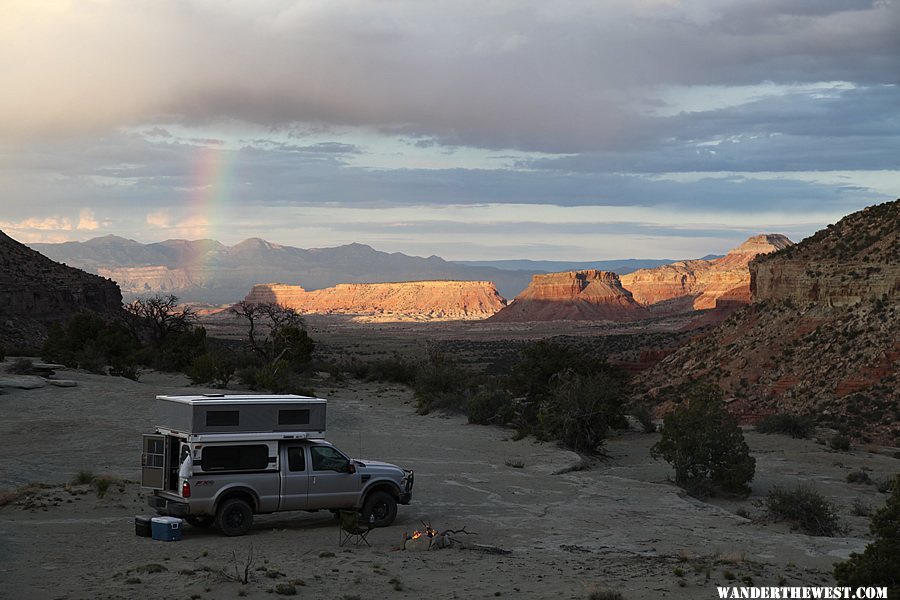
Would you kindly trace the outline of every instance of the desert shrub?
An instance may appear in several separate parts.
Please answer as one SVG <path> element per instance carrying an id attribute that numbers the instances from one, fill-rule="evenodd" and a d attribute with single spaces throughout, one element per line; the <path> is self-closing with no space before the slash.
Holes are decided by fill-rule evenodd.
<path id="1" fill-rule="evenodd" d="M 500 386 L 490 385 L 483 387 L 470 399 L 466 408 L 469 423 L 486 425 L 490 424 L 503 425 L 508 423 L 513 419 L 515 412 L 513 400 L 507 390 Z"/>
<path id="2" fill-rule="evenodd" d="M 265 364 L 259 367 L 251 367 L 242 369 L 239 376 L 244 383 L 256 390 L 266 390 L 276 394 L 296 393 L 302 395 L 314 395 L 313 391 L 307 387 L 305 382 L 287 360 L 279 360 L 270 364 Z"/>
<path id="3" fill-rule="evenodd" d="M 594 587 L 588 590 L 588 594 L 587 596 L 588 600 L 624 600 L 622 593 L 617 590 L 613 590 L 605 588 L 600 588 Z"/>
<path id="4" fill-rule="evenodd" d="M 32 360 L 27 358 L 18 358 L 6 369 L 11 373 L 19 375 L 30 375 L 35 373 L 34 364 Z"/>
<path id="5" fill-rule="evenodd" d="M 75 475 L 71 481 L 71 485 L 86 485 L 91 483 L 96 477 L 92 471 L 86 470 L 81 470 Z"/>
<path id="6" fill-rule="evenodd" d="M 867 546 L 862 554 L 852 553 L 847 561 L 835 564 L 834 573 L 835 578 L 840 585 L 853 587 L 876 586 L 888 587 L 888 598 L 900 597 L 900 475 L 893 480 L 892 493 L 884 507 L 873 514 L 870 521 L 870 531 L 874 540 Z"/>
<path id="7" fill-rule="evenodd" d="M 442 353 L 431 352 L 427 361 L 417 369 L 414 387 L 418 414 L 426 414 L 435 409 L 448 410 L 464 410 L 468 403 L 468 399 L 471 393 L 470 388 L 471 375 L 454 361 Z"/>
<path id="8" fill-rule="evenodd" d="M 860 484 L 871 484 L 873 483 L 869 476 L 865 471 L 861 470 L 856 470 L 858 471 L 853 471 L 847 474 L 846 479 L 847 483 Z"/>
<path id="9" fill-rule="evenodd" d="M 838 451 L 849 451 L 851 447 L 850 439 L 843 435 L 838 434 L 831 437 L 828 443 L 831 449 Z"/>
<path id="10" fill-rule="evenodd" d="M 662 437 L 651 449 L 651 455 L 655 458 L 661 457 L 674 466 L 676 483 L 693 494 L 701 496 L 709 495 L 718 491 L 743 494 L 749 493 L 749 483 L 755 475 L 755 459 L 751 456 L 742 432 L 735 419 L 724 407 L 721 390 L 715 385 L 694 384 L 679 407 L 665 416 Z"/>
<path id="11" fill-rule="evenodd" d="M 110 476 L 100 476 L 93 479 L 92 484 L 95 489 L 98 498 L 104 498 L 112 484 L 119 482 L 118 478 Z"/>
<path id="12" fill-rule="evenodd" d="M 860 499 L 856 498 L 853 503 L 851 509 L 851 513 L 855 516 L 870 517 L 872 513 L 872 507 L 867 504 Z"/>
<path id="13" fill-rule="evenodd" d="M 561 399 L 556 388 L 563 373 L 571 373 L 583 377 L 604 376 L 617 390 L 622 387 L 626 379 L 624 371 L 608 363 L 605 358 L 588 354 L 579 349 L 544 340 L 528 344 L 522 349 L 518 360 L 512 368 L 508 380 L 508 387 L 513 397 L 519 398 L 513 425 L 517 428 L 519 437 L 530 434 L 546 439 L 553 438 L 558 431 L 558 421 L 550 416 L 553 404 Z M 547 426 L 554 428 L 555 432 L 545 431 Z M 540 418 L 542 410 L 545 416 L 543 424 Z M 624 421 L 620 411 L 617 417 Z"/>
<path id="14" fill-rule="evenodd" d="M 273 336 L 273 342 L 276 354 L 276 357 L 287 362 L 294 368 L 299 368 L 305 365 L 310 361 L 314 348 L 314 343 L 305 330 L 298 326 L 286 326 L 279 329 Z"/>
<path id="15" fill-rule="evenodd" d="M 0 508 L 12 504 L 25 500 L 33 496 L 45 488 L 50 487 L 46 484 L 32 482 L 20 486 L 11 490 L 0 490 Z"/>
<path id="16" fill-rule="evenodd" d="M 765 504 L 770 515 L 776 520 L 782 520 L 789 521 L 806 534 L 817 536 L 833 536 L 843 531 L 838 514 L 838 508 L 820 493 L 808 486 L 801 484 L 795 488 L 789 489 L 778 487 L 773 488 L 766 497 Z"/>
<path id="17" fill-rule="evenodd" d="M 69 367 L 85 369 L 97 373 L 105 373 L 105 365 L 113 365 L 117 372 L 125 372 L 136 364 L 135 354 L 140 347 L 140 343 L 136 336 L 122 323 L 114 321 L 108 322 L 95 314 L 81 313 L 74 316 L 64 325 L 52 325 L 48 331 L 48 336 L 41 353 L 45 360 L 62 363 Z"/>
<path id="18" fill-rule="evenodd" d="M 796 438 L 806 439 L 811 436 L 815 428 L 815 422 L 811 417 L 807 416 L 782 413 L 766 416 L 755 427 L 756 431 L 767 434 L 784 434 Z"/>
<path id="19" fill-rule="evenodd" d="M 416 362 L 404 359 L 397 354 L 389 358 L 384 358 L 366 362 L 358 362 L 353 373 L 355 377 L 371 381 L 379 381 L 397 383 L 409 385 L 414 384 L 419 366 Z"/>
<path id="20" fill-rule="evenodd" d="M 525 397 L 530 403 L 538 402 L 549 395 L 552 378 L 558 373 L 569 371 L 584 375 L 608 371 L 610 366 L 604 358 L 590 355 L 577 348 L 545 340 L 529 343 L 521 349 L 519 358 L 510 373 L 510 389 L 514 396 Z"/>
<path id="21" fill-rule="evenodd" d="M 109 368 L 108 375 L 122 377 L 135 381 L 139 381 L 140 372 L 136 364 L 128 364 L 128 363 L 124 361 L 114 360 Z"/>
<path id="22" fill-rule="evenodd" d="M 600 449 L 611 426 L 622 419 L 623 395 L 622 380 L 609 373 L 599 373 L 591 375 L 582 375 L 568 369 L 556 375 L 553 379 L 547 398 L 541 402 L 538 412 L 536 434 L 542 439 L 557 439 L 565 446 L 577 451 L 592 453 Z"/>
<path id="23" fill-rule="evenodd" d="M 195 358 L 187 370 L 187 374 L 193 384 L 205 384 L 209 383 L 221 388 L 225 388 L 234 375 L 236 368 L 233 356 L 223 349 L 214 349 Z"/>
<path id="24" fill-rule="evenodd" d="M 636 404 L 631 407 L 629 411 L 630 413 L 640 424 L 644 433 L 652 433 L 656 431 L 656 426 L 653 422 L 650 409 L 646 405 L 640 404 Z"/>
<path id="25" fill-rule="evenodd" d="M 138 362 L 157 370 L 173 372 L 178 371 L 187 372 L 194 360 L 208 351 L 207 336 L 205 328 L 201 327 L 194 327 L 189 329 L 170 333 L 156 346 L 150 345 L 141 350 L 137 358 Z"/>

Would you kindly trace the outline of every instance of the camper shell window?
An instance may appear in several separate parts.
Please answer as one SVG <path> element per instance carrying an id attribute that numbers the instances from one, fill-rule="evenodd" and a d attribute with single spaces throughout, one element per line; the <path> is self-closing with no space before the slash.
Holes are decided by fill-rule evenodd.
<path id="1" fill-rule="evenodd" d="M 269 454 L 269 449 L 267 445 L 231 445 L 227 446 L 206 446 L 202 452 L 202 471 L 234 471 L 263 470 L 267 469 L 270 461 Z"/>
<path id="2" fill-rule="evenodd" d="M 278 424 L 282 426 L 285 425 L 308 425 L 310 422 L 310 409 L 290 409 L 286 410 L 278 410 Z"/>
<path id="3" fill-rule="evenodd" d="M 240 415 L 240 411 L 234 410 L 207 410 L 206 415 L 206 426 L 211 427 L 234 427 L 239 426 Z"/>

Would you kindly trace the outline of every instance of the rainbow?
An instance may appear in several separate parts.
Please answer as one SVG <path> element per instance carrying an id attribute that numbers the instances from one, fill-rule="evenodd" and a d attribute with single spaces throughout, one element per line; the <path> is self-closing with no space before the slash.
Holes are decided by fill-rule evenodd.
<path id="1" fill-rule="evenodd" d="M 231 162 L 228 150 L 219 145 L 208 144 L 199 149 L 193 164 L 191 193 L 188 200 L 188 209 L 185 222 L 185 227 L 195 232 L 191 237 L 195 239 L 216 239 L 217 232 L 222 232 L 227 225 L 226 211 L 231 201 L 230 191 L 231 187 Z M 202 247 L 197 253 L 190 257 L 183 266 L 205 280 L 207 275 L 210 254 Z"/>

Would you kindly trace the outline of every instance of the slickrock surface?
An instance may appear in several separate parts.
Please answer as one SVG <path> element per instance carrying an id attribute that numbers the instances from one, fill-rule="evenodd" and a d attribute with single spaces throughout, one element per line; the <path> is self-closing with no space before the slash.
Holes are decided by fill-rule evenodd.
<path id="1" fill-rule="evenodd" d="M 0 232 L 0 341 L 13 345 L 38 343 L 43 336 L 45 324 L 62 321 L 74 314 L 83 311 L 111 313 L 121 310 L 122 296 L 115 282 L 55 262 Z"/>
<path id="2" fill-rule="evenodd" d="M 376 529 L 367 537 L 370 545 L 337 547 L 337 521 L 326 511 L 257 515 L 248 536 L 228 538 L 213 528 L 184 527 L 182 541 L 169 544 L 135 536 L 134 515 L 148 514 L 146 490 L 139 490 L 141 435 L 155 424 L 152 398 L 157 394 L 192 394 L 223 391 L 191 386 L 185 376 L 147 372 L 139 382 L 73 371 L 80 386 L 70 389 L 46 388 L 0 395 L 0 493 L 28 482 L 42 482 L 11 491 L 9 504 L 0 508 L 1 594 L 4 598 L 167 598 L 276 599 L 275 586 L 291 581 L 299 598 L 502 599 L 589 598 L 593 585 L 614 590 L 629 599 L 691 600 L 717 597 L 715 586 L 738 585 L 745 576 L 758 585 L 833 585 L 832 564 L 862 550 L 868 541 L 868 518 L 852 513 L 854 503 L 880 507 L 886 497 L 873 486 L 846 483 L 847 473 L 864 468 L 874 481 L 896 473 L 896 459 L 859 450 L 836 455 L 816 442 L 747 432 L 747 441 L 758 465 L 750 498 L 697 501 L 672 484 L 669 464 L 650 459 L 649 448 L 660 434 L 613 435 L 606 444 L 608 456 L 584 469 L 582 458 L 551 443 L 539 443 L 531 437 L 512 442 L 510 430 L 467 424 L 464 416 L 440 414 L 416 415 L 412 390 L 402 385 L 360 381 L 316 383 L 329 393 L 329 439 L 354 457 L 384 460 L 416 471 L 412 502 L 400 508 L 393 526 Z M 800 482 L 812 485 L 837 505 L 849 532 L 837 537 L 808 536 L 766 518 L 761 504 L 773 486 L 793 486 Z M 421 528 L 423 520 L 440 529 L 466 529 L 474 535 L 459 534 L 457 547 L 423 554 L 399 551 L 403 535 Z M 102 476 L 117 476 L 101 499 L 90 486 L 64 485 L 83 468 Z M 254 561 L 245 586 L 225 576 L 242 567 L 251 547 Z M 510 552 L 498 555 L 460 547 L 464 543 L 496 546 Z"/>
<path id="3" fill-rule="evenodd" d="M 707 336 L 680 349 L 643 374 L 640 383 L 650 396 L 663 402 L 676 396 L 681 385 L 691 380 L 706 377 L 717 381 L 731 400 L 729 407 L 749 421 L 774 412 L 808 413 L 862 441 L 879 440 L 896 446 L 900 441 L 900 243 L 900 200 L 859 211 L 798 244 L 759 258 L 751 263 L 753 304 L 742 309 Z"/>
<path id="4" fill-rule="evenodd" d="M 506 305 L 506 301 L 499 293 L 493 283 L 484 281 L 417 281 L 409 282 L 357 284 L 343 284 L 320 290 L 308 291 L 299 286 L 280 284 L 262 284 L 254 286 L 245 300 L 256 303 L 275 302 L 289 306 L 302 313 L 375 315 L 394 316 L 400 319 L 433 320 L 482 319 L 491 316 Z"/>
<path id="5" fill-rule="evenodd" d="M 617 274 L 610 272 L 590 270 L 534 275 L 530 284 L 511 304 L 492 317 L 491 321 L 506 322 L 568 320 L 603 320 L 626 321 L 648 317 L 648 311 L 637 303 L 629 292 L 623 288 Z"/>
<path id="6" fill-rule="evenodd" d="M 621 277 L 622 284 L 641 305 L 654 306 L 654 312 L 666 314 L 678 312 L 716 308 L 718 298 L 728 295 L 729 302 L 749 303 L 749 286 L 750 282 L 749 263 L 759 255 L 773 252 L 790 246 L 792 242 L 782 234 L 762 234 L 750 238 L 739 246 L 731 250 L 726 256 L 710 260 L 701 259 L 678 262 L 652 269 L 639 270 Z M 748 291 L 739 291 L 744 287 Z"/>

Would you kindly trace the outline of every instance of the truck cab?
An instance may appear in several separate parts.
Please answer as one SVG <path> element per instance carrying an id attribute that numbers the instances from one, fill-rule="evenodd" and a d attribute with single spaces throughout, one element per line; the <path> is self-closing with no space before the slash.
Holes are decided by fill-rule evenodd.
<path id="1" fill-rule="evenodd" d="M 147 501 L 160 514 L 183 517 L 192 525 L 200 527 L 215 525 L 226 535 L 241 535 L 250 529 L 254 514 L 296 510 L 306 511 L 352 509 L 359 511 L 365 520 L 377 526 L 389 526 L 397 515 L 397 505 L 411 502 L 414 473 L 391 464 L 351 458 L 324 438 L 325 400 L 296 396 L 234 396 L 198 397 L 158 396 L 157 402 L 183 404 L 191 409 L 179 408 L 189 423 L 179 423 L 185 430 L 159 425 L 155 432 L 144 436 L 142 460 L 142 486 L 154 490 Z M 240 414 L 228 416 L 228 427 L 266 429 L 265 412 L 276 423 L 286 420 L 282 412 L 295 413 L 289 417 L 307 423 L 288 423 L 292 430 L 208 432 L 206 423 L 215 423 L 210 427 L 224 427 L 221 414 L 209 417 L 208 412 L 236 412 Z M 171 405 L 164 403 L 162 412 L 172 411 Z M 171 413 L 168 422 L 178 423 Z M 297 417 L 297 411 L 311 411 Z"/>

